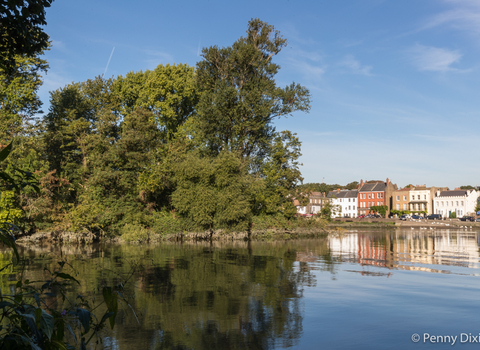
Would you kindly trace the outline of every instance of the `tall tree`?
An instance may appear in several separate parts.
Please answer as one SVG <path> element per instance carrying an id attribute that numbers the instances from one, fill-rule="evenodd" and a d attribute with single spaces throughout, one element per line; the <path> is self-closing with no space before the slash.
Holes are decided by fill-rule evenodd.
<path id="1" fill-rule="evenodd" d="M 37 56 L 48 47 L 48 41 L 49 37 L 44 31 L 42 26 L 46 25 L 45 14 L 45 8 L 50 7 L 53 0 L 34 0 L 22 1 L 0 0 L 0 67 L 9 74 L 15 71 L 16 59 L 20 56 L 33 57 Z"/>
<path id="2" fill-rule="evenodd" d="M 0 142 L 10 140 L 21 132 L 26 122 L 34 115 L 40 112 L 41 102 L 38 97 L 37 92 L 42 83 L 41 77 L 41 73 L 46 71 L 48 66 L 46 61 L 36 57 L 16 56 L 15 71 L 9 73 L 0 68 Z"/>
<path id="3" fill-rule="evenodd" d="M 171 65 L 164 65 L 160 64 L 152 71 L 148 70 L 144 72 L 130 72 L 125 77 L 119 76 L 115 81 L 112 89 L 117 98 L 120 103 L 120 110 L 124 115 L 130 113 L 139 107 L 141 107 L 151 111 L 159 130 L 165 135 L 164 140 L 172 140 L 179 127 L 190 117 L 194 114 L 195 108 L 198 98 L 194 83 L 194 69 L 185 64 Z"/>
<path id="4" fill-rule="evenodd" d="M 276 85 L 275 78 L 280 66 L 272 62 L 272 58 L 288 43 L 273 26 L 253 18 L 249 23 L 246 37 L 242 37 L 229 47 L 221 48 L 214 46 L 202 50 L 203 60 L 197 64 L 196 76 L 198 89 L 201 95 L 197 109 L 198 115 L 197 125 L 198 131 L 197 137 L 201 138 L 212 154 L 219 154 L 222 150 L 238 152 L 242 157 L 253 158 L 262 158 L 268 149 L 271 140 L 275 134 L 275 129 L 272 123 L 275 118 L 288 115 L 296 111 L 308 111 L 310 107 L 309 92 L 306 88 L 294 83 L 282 89 Z"/>

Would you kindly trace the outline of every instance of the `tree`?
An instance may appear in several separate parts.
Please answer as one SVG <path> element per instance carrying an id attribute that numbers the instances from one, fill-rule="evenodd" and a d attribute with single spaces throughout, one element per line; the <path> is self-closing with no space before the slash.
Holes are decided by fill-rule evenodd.
<path id="1" fill-rule="evenodd" d="M 304 180 L 299 169 L 300 145 L 299 139 L 289 131 L 284 131 L 277 134 L 272 141 L 271 146 L 268 152 L 268 157 L 264 162 L 261 174 L 265 183 L 265 188 L 257 194 L 258 201 L 261 206 L 259 211 L 269 214 L 272 214 L 280 212 L 289 218 L 293 217 L 297 211 L 293 203 L 293 198 L 300 199 L 296 186 Z"/>
<path id="2" fill-rule="evenodd" d="M 371 211 L 379 214 L 383 217 L 385 217 L 387 213 L 388 209 L 388 206 L 384 205 L 380 205 L 382 206 L 374 206 L 370 207 L 370 209 Z"/>
<path id="3" fill-rule="evenodd" d="M 152 112 L 159 129 L 163 132 L 165 140 L 172 140 L 178 128 L 190 117 L 194 114 L 196 104 L 198 99 L 197 92 L 194 87 L 194 69 L 185 64 L 171 65 L 165 65 L 160 64 L 152 71 L 148 70 L 144 72 L 130 72 L 125 77 L 119 76 L 114 82 L 112 89 L 120 104 L 120 110 L 123 115 L 130 113 L 140 106 Z"/>
<path id="4" fill-rule="evenodd" d="M 9 74 L 15 71 L 16 57 L 35 57 L 48 47 L 49 36 L 43 30 L 41 26 L 46 25 L 45 14 L 45 8 L 50 7 L 53 0 L 34 0 L 22 1 L 0 0 L 0 17 L 1 23 L 0 30 L 0 68 Z"/>
<path id="5" fill-rule="evenodd" d="M 253 192 L 256 184 L 253 177 L 247 173 L 246 164 L 239 156 L 231 152 L 224 151 L 214 158 L 206 157 L 200 157 L 197 152 L 189 154 L 183 162 L 177 164 L 174 169 L 177 186 L 175 191 L 172 195 L 172 203 L 179 213 L 193 222 L 200 228 L 209 231 L 211 236 L 214 230 L 224 228 L 228 229 L 245 230 L 249 228 L 251 220 Z"/>
<path id="6" fill-rule="evenodd" d="M 345 189 L 351 190 L 359 188 L 358 187 L 359 183 L 358 181 L 354 181 L 349 183 L 345 186 Z"/>
<path id="7" fill-rule="evenodd" d="M 34 115 L 40 112 L 41 102 L 38 97 L 37 92 L 42 83 L 41 76 L 41 72 L 46 72 L 48 65 L 46 61 L 36 57 L 16 56 L 16 62 L 14 72 L 8 73 L 0 67 L 0 141 L 10 140 L 21 133 L 26 122 Z"/>
<path id="8" fill-rule="evenodd" d="M 275 77 L 280 67 L 272 62 L 272 58 L 288 43 L 273 26 L 253 18 L 249 23 L 246 37 L 242 37 L 229 47 L 221 48 L 214 46 L 202 50 L 203 60 L 197 64 L 196 79 L 200 97 L 197 109 L 198 116 L 197 120 L 198 136 L 213 155 L 219 154 L 222 150 L 236 152 L 241 156 L 261 162 L 269 146 L 270 142 L 275 136 L 275 129 L 271 123 L 275 118 L 288 115 L 296 111 L 308 111 L 310 107 L 310 95 L 307 89 L 294 83 L 284 88 L 277 87 Z"/>

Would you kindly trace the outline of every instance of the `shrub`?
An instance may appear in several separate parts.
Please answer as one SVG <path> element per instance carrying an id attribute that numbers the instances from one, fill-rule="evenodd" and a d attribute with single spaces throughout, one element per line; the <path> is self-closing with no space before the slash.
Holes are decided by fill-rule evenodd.
<path id="1" fill-rule="evenodd" d="M 149 230 L 143 226 L 139 224 L 125 224 L 123 228 L 122 227 L 120 231 L 122 239 L 126 241 L 127 242 L 139 242 L 148 241 L 149 237 Z"/>

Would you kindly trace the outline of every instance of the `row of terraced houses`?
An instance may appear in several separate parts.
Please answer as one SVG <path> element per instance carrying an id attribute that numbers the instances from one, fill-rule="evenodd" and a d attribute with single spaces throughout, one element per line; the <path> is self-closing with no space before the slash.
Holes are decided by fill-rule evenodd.
<path id="1" fill-rule="evenodd" d="M 305 207 L 296 202 L 298 214 L 317 214 L 328 201 L 335 209 L 332 216 L 337 217 L 348 217 L 352 218 L 373 213 L 370 207 L 379 206 L 387 206 L 387 216 L 393 210 L 425 214 L 439 214 L 443 217 L 450 217 L 453 212 L 458 217 L 475 214 L 475 209 L 480 195 L 480 191 L 472 189 L 466 190 L 459 189 L 451 190 L 447 187 L 441 187 L 413 186 L 400 189 L 387 178 L 386 181 L 361 181 L 355 190 L 340 190 L 332 191 L 327 194 L 319 192 L 313 192 L 309 194 L 309 203 Z"/>

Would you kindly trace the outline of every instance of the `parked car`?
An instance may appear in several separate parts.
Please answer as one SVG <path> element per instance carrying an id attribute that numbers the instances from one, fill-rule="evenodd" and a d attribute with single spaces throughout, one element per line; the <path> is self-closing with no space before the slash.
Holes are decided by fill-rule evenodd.
<path id="1" fill-rule="evenodd" d="M 414 219 L 418 219 L 416 220 L 423 219 L 423 217 L 418 215 L 412 215 L 411 218 Z"/>
<path id="2" fill-rule="evenodd" d="M 399 218 L 400 220 L 405 221 L 410 217 L 407 215 L 401 215 Z"/>
<path id="3" fill-rule="evenodd" d="M 477 219 L 474 221 L 479 222 L 480 222 L 480 217 L 477 217 L 479 218 L 475 218 Z"/>
<path id="4" fill-rule="evenodd" d="M 472 222 L 475 221 L 475 218 L 471 216 L 464 216 L 462 217 L 458 220 L 463 221 L 468 221 Z"/>
<path id="5" fill-rule="evenodd" d="M 426 219 L 433 220 L 442 220 L 442 216 L 439 214 L 431 214 L 427 216 Z"/>

